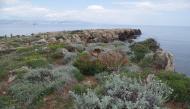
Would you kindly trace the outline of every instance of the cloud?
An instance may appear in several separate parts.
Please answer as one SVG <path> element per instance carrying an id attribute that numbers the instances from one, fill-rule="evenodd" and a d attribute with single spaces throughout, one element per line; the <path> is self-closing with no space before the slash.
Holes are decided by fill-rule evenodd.
<path id="1" fill-rule="evenodd" d="M 19 5 L 21 6 L 17 6 L 2 8 L 1 7 L 0 12 L 5 15 L 17 16 L 21 17 L 25 17 L 30 16 L 31 18 L 31 16 L 35 17 L 38 16 L 42 16 L 48 13 L 49 13 L 50 10 L 45 8 L 32 6 L 33 5 Z"/>
<path id="2" fill-rule="evenodd" d="M 73 9 L 63 9 L 55 10 L 48 7 L 39 6 L 35 5 L 30 2 L 22 0 L 15 0 L 18 2 L 13 5 L 8 5 L 1 8 L 0 7 L 1 19 L 5 18 L 15 19 L 13 18 L 21 19 L 34 20 L 32 19 L 39 20 L 60 20 L 58 21 L 67 20 L 75 20 L 91 22 L 99 23 L 120 24 L 153 24 L 158 23 L 167 22 L 171 21 L 171 11 L 173 12 L 190 9 L 190 1 L 188 2 L 184 2 L 187 0 L 178 0 L 171 2 L 171 0 L 134 0 L 132 1 L 118 0 L 112 4 L 110 4 L 109 8 L 104 6 L 105 5 L 90 5 L 81 8 L 73 7 Z M 1 2 L 6 0 L 0 0 Z M 176 21 L 179 19 L 175 20 Z"/>
<path id="3" fill-rule="evenodd" d="M 102 11 L 106 9 L 102 6 L 100 5 L 99 5 L 91 5 L 87 7 L 88 10 L 97 11 Z"/>
<path id="4" fill-rule="evenodd" d="M 3 4 L 13 4 L 19 1 L 17 0 L 0 0 L 0 3 Z"/>
<path id="5" fill-rule="evenodd" d="M 184 0 L 161 0 L 157 1 L 151 0 L 136 0 L 134 1 L 127 1 L 113 2 L 113 4 L 122 6 L 126 8 L 136 10 L 151 11 L 162 12 L 177 11 L 183 10 L 190 9 L 190 1 Z"/>

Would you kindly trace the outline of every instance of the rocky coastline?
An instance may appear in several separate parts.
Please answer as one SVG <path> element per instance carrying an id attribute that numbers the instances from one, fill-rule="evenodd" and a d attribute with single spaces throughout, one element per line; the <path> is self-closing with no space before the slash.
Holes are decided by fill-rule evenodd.
<path id="1" fill-rule="evenodd" d="M 117 49 L 113 47 L 108 47 L 98 46 L 105 44 L 103 45 L 115 46 L 113 42 L 116 42 L 122 45 L 123 43 L 123 48 L 129 48 L 129 50 L 124 52 L 131 52 L 129 46 L 134 44 L 135 43 L 135 39 L 141 35 L 142 33 L 140 29 L 95 29 L 93 30 L 82 30 L 68 31 L 52 32 L 33 34 L 28 37 L 23 37 L 17 36 L 17 40 L 21 41 L 23 45 L 22 47 L 25 47 L 35 45 L 46 45 L 56 43 L 64 43 L 69 49 L 69 51 L 76 51 L 89 50 L 91 45 L 91 49 L 92 50 L 88 52 L 93 52 L 93 50 L 104 51 L 105 51 L 106 48 L 108 50 Z M 157 47 L 156 50 L 152 51 L 150 56 L 154 57 L 154 61 L 155 59 L 160 62 L 155 62 L 156 64 L 153 68 L 157 70 L 157 69 L 170 71 L 175 71 L 174 65 L 174 61 L 172 53 L 166 52 L 168 51 L 163 50 L 159 47 Z M 9 53 L 17 50 L 14 46 L 8 46 L 5 44 L 1 44 L 0 49 L 0 54 Z M 153 42 L 157 45 L 159 44 L 153 40 Z M 25 40 L 25 38 L 27 39 L 29 40 Z M 148 54 L 145 55 L 149 56 Z"/>
<path id="2" fill-rule="evenodd" d="M 34 34 L 27 36 L 16 36 L 1 38 L 0 42 L 0 108 L 14 108 L 18 106 L 19 109 L 25 109 L 29 108 L 34 109 L 64 109 L 68 107 L 74 109 L 73 106 L 77 106 L 80 108 L 88 106 L 86 99 L 94 97 L 90 102 L 92 106 L 96 105 L 97 107 L 102 106 L 102 100 L 109 100 L 100 98 L 110 96 L 112 100 L 110 101 L 104 101 L 110 103 L 106 105 L 108 107 L 99 109 L 108 109 L 113 100 L 115 102 L 119 101 L 123 102 L 122 106 L 125 107 L 125 102 L 127 102 L 120 97 L 120 93 L 125 94 L 129 92 L 131 95 L 127 95 L 128 103 L 132 102 L 137 103 L 136 107 L 146 107 L 142 109 L 153 109 L 156 107 L 171 107 L 171 105 L 176 104 L 179 108 L 183 104 L 183 109 L 187 109 L 190 98 L 189 93 L 190 85 L 189 87 L 190 78 L 176 72 L 175 73 L 174 58 L 173 54 L 161 48 L 159 43 L 154 39 L 150 38 L 143 41 L 137 41 L 136 39 L 141 36 L 142 33 L 140 29 L 94 29 L 90 30 L 82 30 L 68 31 L 50 32 Z M 108 90 L 112 90 L 116 94 L 112 95 Z M 40 108 L 37 104 L 43 102 Z M 142 95 L 141 97 L 137 99 L 138 95 Z M 94 98 L 98 103 L 94 103 Z M 118 102 L 114 106 L 118 107 Z M 1 96 L 5 97 L 7 99 L 1 98 Z M 117 98 L 118 100 L 112 99 Z"/>

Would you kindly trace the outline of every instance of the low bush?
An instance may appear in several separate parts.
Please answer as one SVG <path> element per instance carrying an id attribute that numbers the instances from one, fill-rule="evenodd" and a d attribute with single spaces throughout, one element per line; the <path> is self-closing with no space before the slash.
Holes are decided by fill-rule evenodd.
<path id="1" fill-rule="evenodd" d="M 65 64 L 69 64 L 74 63 L 72 62 L 76 59 L 77 55 L 78 54 L 71 52 L 69 52 L 65 54 L 63 60 L 62 59 L 64 65 Z"/>
<path id="2" fill-rule="evenodd" d="M 140 60 L 139 64 L 143 69 L 148 68 L 153 68 L 154 63 L 155 59 L 154 61 L 153 57 L 154 59 L 153 54 L 149 53 L 151 54 L 146 54 L 144 58 L 141 60 Z"/>
<path id="3" fill-rule="evenodd" d="M 25 104 L 23 105 L 29 108 L 33 107 L 35 108 L 37 107 L 35 107 L 39 100 L 40 100 L 45 96 L 60 88 L 64 87 L 65 82 L 66 82 L 72 78 L 72 75 L 75 71 L 77 69 L 72 66 L 66 66 L 64 67 L 58 68 L 53 70 L 45 69 L 34 69 L 29 72 L 24 74 L 22 78 L 18 79 L 10 86 L 9 91 L 9 92 L 18 103 L 19 104 Z"/>
<path id="4" fill-rule="evenodd" d="M 77 69 L 74 73 L 74 77 L 79 81 L 85 80 L 84 79 L 84 75 L 80 73 L 81 72 Z"/>
<path id="5" fill-rule="evenodd" d="M 22 61 L 17 60 L 18 56 L 14 53 L 10 54 L 8 54 L 0 57 L 1 62 L 0 63 L 0 80 L 4 78 L 8 73 L 6 73 L 12 70 L 15 69 L 22 67 L 25 63 Z"/>
<path id="6" fill-rule="evenodd" d="M 150 39 L 146 39 L 145 41 L 139 42 L 142 44 L 148 47 L 150 49 L 148 50 L 155 51 L 160 48 L 160 46 L 156 40 L 152 38 L 148 38 Z"/>
<path id="7" fill-rule="evenodd" d="M 28 66 L 32 68 L 36 68 L 47 67 L 48 65 L 48 61 L 46 60 L 47 59 L 39 55 L 32 55 L 27 57 L 26 58 L 25 56 L 24 61 L 27 65 Z"/>
<path id="8" fill-rule="evenodd" d="M 111 75 L 103 85 L 104 89 L 104 93 L 101 93 L 101 95 L 96 95 L 98 94 L 94 91 L 96 90 L 88 89 L 86 93 L 79 94 L 73 93 L 75 92 L 70 92 L 73 98 L 74 98 L 75 106 L 76 109 L 153 109 L 164 108 L 164 104 L 167 100 L 167 99 L 172 92 L 172 89 L 170 88 L 165 84 L 158 80 L 156 80 L 154 76 L 150 75 L 145 83 L 140 80 L 128 78 L 124 76 L 118 75 Z"/>
<path id="9" fill-rule="evenodd" d="M 24 74 L 30 71 L 28 67 L 23 66 L 23 67 L 16 69 L 14 70 L 15 74 L 16 72 L 17 78 L 21 78 Z"/>
<path id="10" fill-rule="evenodd" d="M 138 62 L 144 58 L 146 54 L 152 51 L 153 52 L 155 52 L 158 48 L 159 50 L 160 46 L 154 39 L 150 38 L 148 39 L 144 40 L 146 41 L 137 42 L 130 46 L 132 51 L 133 51 L 134 55 L 133 60 L 136 62 Z"/>
<path id="11" fill-rule="evenodd" d="M 52 54 L 51 52 L 51 57 L 55 59 L 58 59 L 63 57 L 64 56 L 61 49 L 59 49 L 55 50 Z"/>
<path id="12" fill-rule="evenodd" d="M 72 89 L 73 92 L 77 94 L 81 94 L 86 92 L 87 90 L 87 86 L 86 86 L 82 84 L 76 84 Z"/>
<path id="13" fill-rule="evenodd" d="M 158 74 L 158 78 L 165 82 L 174 90 L 172 96 L 171 94 L 170 99 L 178 102 L 183 102 L 184 104 L 184 102 L 188 104 L 190 104 L 190 78 L 184 75 L 179 73 L 169 72 L 162 72 Z"/>
<path id="14" fill-rule="evenodd" d="M 126 55 L 127 54 L 123 54 L 119 51 L 108 51 L 110 52 L 100 53 L 98 56 L 98 58 L 102 65 L 104 65 L 108 71 L 113 71 L 111 72 L 115 71 L 113 72 L 119 72 L 122 66 L 127 65 L 128 63 L 128 59 Z"/>
<path id="15" fill-rule="evenodd" d="M 131 49 L 134 53 L 133 61 L 134 60 L 135 62 L 139 62 L 142 58 L 143 59 L 146 54 L 150 52 L 149 51 L 148 47 L 147 47 L 142 44 L 137 44 L 139 43 L 133 45 L 132 44 Z"/>
<path id="16" fill-rule="evenodd" d="M 95 57 L 93 57 L 88 54 L 82 54 L 84 55 L 80 55 L 74 63 L 74 67 L 75 66 L 79 69 L 82 74 L 87 75 L 93 75 L 101 72 L 105 70 L 105 68 L 101 63 L 99 60 L 95 59 Z"/>
<path id="17" fill-rule="evenodd" d="M 51 51 L 55 51 L 60 48 L 64 48 L 65 45 L 60 43 L 56 44 L 49 44 L 48 47 Z"/>
<path id="18" fill-rule="evenodd" d="M 21 53 L 27 52 L 31 52 L 33 49 L 33 47 L 17 47 L 16 50 L 16 52 Z"/>
<path id="19" fill-rule="evenodd" d="M 12 97 L 6 96 L 0 96 L 0 109 L 14 109 L 14 105 L 13 107 L 14 101 L 10 98 Z"/>

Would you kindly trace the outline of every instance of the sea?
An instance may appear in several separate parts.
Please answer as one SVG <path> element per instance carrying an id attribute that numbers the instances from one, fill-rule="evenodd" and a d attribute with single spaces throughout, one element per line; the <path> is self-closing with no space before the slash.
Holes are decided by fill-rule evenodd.
<path id="1" fill-rule="evenodd" d="M 160 26 L 130 25 L 121 25 L 95 24 L 80 22 L 53 22 L 33 23 L 17 22 L 19 21 L 15 22 L 8 22 L 4 23 L 0 22 L 0 36 L 13 34 L 14 35 L 27 35 L 32 33 L 47 32 L 60 31 L 69 30 L 90 29 L 101 29 L 122 28 L 137 28 L 141 29 L 142 33 L 142 34 L 139 38 L 139 40 L 143 40 L 149 38 L 153 38 L 157 40 L 160 44 L 161 48 L 172 53 L 174 55 L 175 59 L 175 68 L 177 72 L 183 73 L 189 76 L 190 76 L 190 27 L 176 26 Z"/>

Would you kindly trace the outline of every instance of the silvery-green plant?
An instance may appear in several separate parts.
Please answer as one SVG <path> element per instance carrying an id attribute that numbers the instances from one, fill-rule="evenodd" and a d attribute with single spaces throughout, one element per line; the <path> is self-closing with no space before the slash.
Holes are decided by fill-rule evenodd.
<path id="1" fill-rule="evenodd" d="M 128 78 L 120 75 L 112 75 L 110 76 L 109 76 L 104 85 L 104 91 L 105 92 L 100 95 L 96 94 L 97 93 L 93 90 L 90 89 L 86 91 L 88 92 L 80 95 L 74 94 L 76 93 L 71 92 L 72 97 L 74 98 L 75 104 L 75 108 L 78 109 L 159 109 L 164 108 L 163 105 L 167 100 L 168 96 L 172 93 L 172 89 L 170 88 L 165 84 L 160 81 L 155 79 L 155 77 L 151 75 L 149 76 L 148 77 L 146 81 L 140 81 L 142 80 Z"/>
<path id="2" fill-rule="evenodd" d="M 65 83 L 73 78 L 72 75 L 77 69 L 75 67 L 71 66 L 65 66 L 63 67 L 57 68 L 52 70 L 46 69 L 34 69 L 27 73 L 21 78 L 19 79 L 14 83 L 10 86 L 9 91 L 13 96 L 13 98 L 19 103 L 27 105 L 25 106 L 30 106 L 34 104 L 34 102 L 36 102 L 41 98 L 56 90 L 58 90 L 61 88 L 63 88 Z"/>

